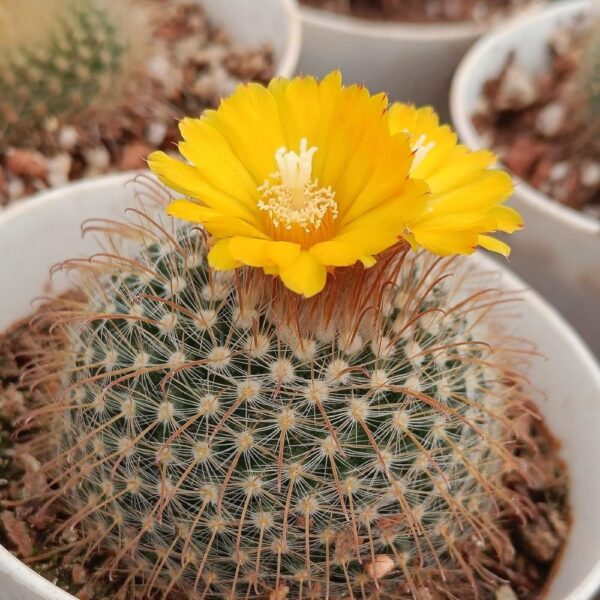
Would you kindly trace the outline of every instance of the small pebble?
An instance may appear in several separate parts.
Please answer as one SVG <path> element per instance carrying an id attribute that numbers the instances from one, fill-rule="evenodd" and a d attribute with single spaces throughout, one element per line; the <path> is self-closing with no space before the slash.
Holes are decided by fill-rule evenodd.
<path id="1" fill-rule="evenodd" d="M 545 136 L 550 138 L 554 137 L 559 133 L 563 126 L 566 113 L 566 106 L 560 102 L 552 102 L 544 107 L 538 114 L 535 122 L 535 126 L 538 131 Z"/>
<path id="2" fill-rule="evenodd" d="M 148 155 L 153 151 L 153 147 L 142 142 L 133 142 L 125 146 L 119 165 L 119 168 L 123 170 L 134 170 L 146 168 Z"/>
<path id="3" fill-rule="evenodd" d="M 154 121 L 149 123 L 146 129 L 145 136 L 147 140 L 151 145 L 159 147 L 163 142 L 165 138 L 168 128 L 166 123 L 158 121 Z"/>
<path id="4" fill-rule="evenodd" d="M 110 154 L 105 146 L 97 146 L 95 147 L 87 148 L 82 152 L 87 165 L 86 175 L 91 176 L 100 174 L 106 171 L 109 167 L 111 163 L 111 159 Z"/>
<path id="5" fill-rule="evenodd" d="M 19 177 L 9 178 L 6 188 L 7 187 L 8 196 L 12 201 L 21 197 L 25 194 L 25 186 L 22 180 Z"/>
<path id="6" fill-rule="evenodd" d="M 198 76 L 192 87 L 192 91 L 196 94 L 201 97 L 206 97 L 210 98 L 215 96 L 218 92 L 216 82 L 214 78 L 210 72 L 204 73 Z"/>
<path id="7" fill-rule="evenodd" d="M 555 163 L 549 172 L 549 179 L 554 182 L 561 181 L 566 178 L 570 171 L 571 167 L 570 163 L 566 161 Z"/>
<path id="8" fill-rule="evenodd" d="M 495 100 L 495 107 L 500 110 L 519 109 L 532 105 L 537 100 L 538 92 L 535 81 L 531 74 L 529 73 L 514 60 L 503 75 Z"/>
<path id="9" fill-rule="evenodd" d="M 553 560 L 561 545 L 561 539 L 553 530 L 546 519 L 540 515 L 536 520 L 532 521 L 523 527 L 520 532 L 520 536 L 526 548 L 533 558 L 543 563 L 549 563 Z"/>
<path id="10" fill-rule="evenodd" d="M 64 152 L 47 159 L 48 173 L 47 180 L 50 187 L 56 187 L 68 183 L 70 170 L 72 165 L 72 158 L 70 154 L 66 152 Z"/>
<path id="11" fill-rule="evenodd" d="M 164 89 L 165 94 L 170 97 L 183 87 L 183 77 L 181 71 L 173 68 L 173 64 L 165 52 L 161 53 L 156 52 L 150 59 L 147 64 L 147 71 L 149 76 L 160 84 Z"/>
<path id="12" fill-rule="evenodd" d="M 589 162 L 584 164 L 581 170 L 581 181 L 585 187 L 595 187 L 600 185 L 600 163 L 596 162 Z"/>
<path id="13" fill-rule="evenodd" d="M 6 156 L 6 165 L 9 171 L 15 175 L 41 179 L 45 179 L 47 172 L 47 165 L 44 156 L 37 152 L 25 149 L 9 149 Z"/>
<path id="14" fill-rule="evenodd" d="M 495 595 L 495 600 L 518 600 L 517 596 L 513 590 L 509 585 L 502 585 L 496 590 Z"/>
<path id="15" fill-rule="evenodd" d="M 61 149 L 68 151 L 72 150 L 75 147 L 79 140 L 79 134 L 76 128 L 69 125 L 64 125 L 60 130 L 58 134 L 58 143 Z"/>
<path id="16" fill-rule="evenodd" d="M 83 566 L 79 564 L 75 564 L 72 569 L 72 579 L 75 584 L 81 585 L 87 582 L 88 576 L 86 570 Z"/>

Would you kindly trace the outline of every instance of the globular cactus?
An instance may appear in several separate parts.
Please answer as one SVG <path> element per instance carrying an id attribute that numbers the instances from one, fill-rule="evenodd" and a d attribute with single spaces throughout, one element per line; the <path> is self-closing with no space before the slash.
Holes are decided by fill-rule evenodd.
<path id="1" fill-rule="evenodd" d="M 485 233 L 514 230 L 520 217 L 501 204 L 512 187 L 506 175 L 487 168 L 494 158 L 486 152 L 469 153 L 430 111 L 397 104 L 387 113 L 386 98 L 353 86 L 345 89 L 335 72 L 320 83 L 311 78 L 274 81 L 269 88 L 247 85 L 199 120 L 184 120 L 181 150 L 193 164 L 155 153 L 149 162 L 160 178 L 191 196 L 198 192 L 207 204 L 178 199 L 168 211 L 204 220 L 205 228 L 168 220 L 148 207 L 134 212 L 139 222 L 89 222 L 84 229 L 108 234 L 104 252 L 90 260 L 67 260 L 62 269 L 76 275 L 82 297 L 66 299 L 36 319 L 52 336 L 25 379 L 46 392 L 24 423 L 35 431 L 26 449 L 44 465 L 35 472 L 41 512 L 61 501 L 65 517 L 55 534 L 67 533 L 65 552 L 83 562 L 95 557 L 95 576 L 123 574 L 121 595 L 140 598 L 303 599 L 478 597 L 494 582 L 490 566 L 512 550 L 501 524 L 502 513 L 521 511 L 521 500 L 504 485 L 504 473 L 521 467 L 513 448 L 528 441 L 518 425 L 529 394 L 515 367 L 520 343 L 504 334 L 494 315 L 505 299 L 483 275 L 469 274 L 459 260 L 416 251 L 418 244 L 446 254 L 471 251 L 477 243 L 504 253 L 508 248 Z M 269 130 L 278 101 L 294 133 L 285 138 Z M 364 178 L 375 186 L 345 205 L 344 194 Z M 301 111 L 303 101 L 321 102 L 320 127 L 313 111 Z M 340 128 L 335 109 L 354 119 L 352 127 Z M 352 179 L 343 152 L 359 156 Z M 378 195 L 392 198 L 392 218 L 385 202 L 373 205 Z M 308 144 L 304 130 L 328 153 Z M 234 148 L 248 161 L 235 163 Z M 436 177 L 432 159 L 443 161 Z M 356 145 L 342 137 L 357 135 Z"/>
<path id="2" fill-rule="evenodd" d="M 597 19 L 589 33 L 585 44 L 581 70 L 584 90 L 590 115 L 597 123 L 600 122 L 600 19 Z"/>
<path id="3" fill-rule="evenodd" d="M 85 301 L 75 305 L 71 299 L 58 319 L 63 334 L 46 359 L 63 374 L 56 405 L 39 408 L 48 425 L 54 449 L 44 467 L 53 491 L 50 498 L 63 497 L 70 515 L 59 531 L 75 528 L 79 533 L 74 555 L 88 558 L 101 546 L 114 552 L 100 573 L 112 571 L 124 563 L 129 573 L 126 583 L 141 597 L 159 589 L 167 598 L 174 590 L 198 598 L 348 598 L 377 592 L 381 598 L 398 598 L 442 587 L 445 568 L 455 587 L 471 582 L 478 565 L 468 564 L 464 553 L 471 544 L 501 546 L 506 543 L 496 524 L 498 505 L 512 502 L 501 478 L 514 460 L 504 445 L 515 436 L 510 420 L 522 410 L 520 390 L 503 372 L 510 364 L 476 340 L 491 338 L 487 326 L 477 323 L 488 314 L 495 294 L 456 297 L 457 286 L 445 281 L 446 261 L 436 265 L 428 257 L 403 255 L 396 265 L 399 287 L 383 292 L 378 314 L 351 319 L 338 331 L 331 315 L 299 336 L 294 326 L 261 302 L 243 282 L 208 269 L 204 234 L 185 226 L 173 232 L 140 225 L 135 233 L 146 245 L 135 260 L 118 255 L 82 266 Z M 358 314 L 369 308 L 368 298 L 356 297 Z"/>
<path id="4" fill-rule="evenodd" d="M 14 2 L 10 0 L 1 0 L 0 5 L 0 136 L 6 141 L 19 139 L 26 131 L 28 138 L 33 130 L 41 129 L 50 118 L 78 117 L 104 105 L 121 101 L 133 72 L 138 68 L 144 42 L 144 15 L 133 1 L 115 3 L 104 0 L 59 0 Z M 129 24 L 135 19 L 139 29 L 134 32 Z"/>

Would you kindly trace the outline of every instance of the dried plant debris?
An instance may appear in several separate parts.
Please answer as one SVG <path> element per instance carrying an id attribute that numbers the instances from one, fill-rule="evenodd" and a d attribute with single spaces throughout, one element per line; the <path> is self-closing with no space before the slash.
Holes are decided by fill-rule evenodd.
<path id="1" fill-rule="evenodd" d="M 32 404 L 37 404 L 31 391 L 19 387 L 19 376 L 22 368 L 38 351 L 39 338 L 32 336 L 27 320 L 0 338 L 0 542 L 45 577 L 82 600 L 125 600 L 128 596 L 117 596 L 116 591 L 123 588 L 123 577 L 116 571 L 112 578 L 89 584 L 89 574 L 107 557 L 95 548 L 86 559 L 63 552 L 64 546 L 74 545 L 73 532 L 67 531 L 58 539 L 51 539 L 48 532 L 56 530 L 55 522 L 62 518 L 60 505 L 47 505 L 35 501 L 36 487 L 46 484 L 31 477 L 26 478 L 28 489 L 23 488 L 22 474 L 36 472 L 40 465 L 22 450 L 20 442 L 18 419 Z M 543 590 L 560 558 L 560 552 L 568 533 L 570 521 L 567 496 L 568 484 L 566 468 L 559 458 L 558 447 L 536 413 L 534 407 L 514 425 L 531 441 L 532 450 L 522 447 L 511 449 L 514 455 L 525 469 L 505 474 L 507 490 L 521 497 L 522 515 L 513 514 L 505 506 L 503 524 L 513 543 L 511 551 L 500 557 L 489 547 L 481 547 L 477 540 L 464 552 L 473 558 L 475 554 L 486 569 L 479 593 L 480 600 L 536 600 L 543 597 Z M 462 600 L 472 600 L 475 596 L 470 583 L 457 576 L 456 586 L 450 589 Z M 390 566 L 384 557 L 378 557 L 365 568 L 383 574 Z M 423 597 L 434 599 L 428 589 Z M 400 591 L 398 598 L 410 597 Z M 285 588 L 279 597 L 286 599 Z M 23 498 L 34 498 L 24 502 Z"/>
<path id="2" fill-rule="evenodd" d="M 558 27 L 548 45 L 548 67 L 540 73 L 531 72 L 521 64 L 516 54 L 510 55 L 499 76 L 486 82 L 481 103 L 473 119 L 486 144 L 494 148 L 505 165 L 517 175 L 553 199 L 596 218 L 600 218 L 600 119 L 590 120 L 580 79 L 580 69 L 588 25 L 582 21 L 577 23 Z"/>
<path id="3" fill-rule="evenodd" d="M 389 20 L 403 22 L 457 22 L 468 21 L 485 22 L 492 21 L 531 3 L 531 0 L 300 0 L 305 4 L 338 13 L 356 16 L 361 18 Z"/>
<path id="4" fill-rule="evenodd" d="M 173 150 L 178 139 L 177 120 L 186 115 L 196 116 L 206 108 L 215 107 L 223 96 L 230 94 L 238 83 L 250 81 L 268 82 L 274 74 L 273 50 L 267 45 L 249 49 L 239 49 L 225 32 L 211 25 L 198 2 L 191 0 L 146 0 L 156 6 L 151 44 L 144 63 L 145 73 L 140 84 L 145 91 L 137 96 L 136 102 L 130 101 L 112 111 L 108 120 L 105 115 L 92 113 L 79 120 L 72 119 L 62 122 L 56 118 L 47 119 L 42 134 L 25 138 L 18 145 L 9 146 L 0 131 L 0 206 L 40 190 L 55 187 L 80 178 L 94 176 L 113 171 L 145 168 L 147 155 L 154 149 Z"/>

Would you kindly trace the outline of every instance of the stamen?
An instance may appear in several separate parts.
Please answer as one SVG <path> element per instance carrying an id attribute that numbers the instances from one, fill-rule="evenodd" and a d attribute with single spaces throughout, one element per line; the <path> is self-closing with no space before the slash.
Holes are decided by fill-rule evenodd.
<path id="1" fill-rule="evenodd" d="M 291 230 L 296 224 L 307 233 L 319 228 L 328 211 L 334 220 L 338 215 L 338 208 L 334 191 L 329 187 L 320 187 L 317 180 L 312 178 L 312 156 L 318 151 L 317 147 L 308 147 L 307 139 L 303 138 L 300 143 L 300 153 L 289 151 L 284 147 L 277 150 L 274 157 L 279 171 L 272 174 L 258 189 L 262 197 L 257 204 L 259 209 L 268 213 L 275 227 L 283 226 L 287 230 Z"/>
<path id="2" fill-rule="evenodd" d="M 426 142 L 427 138 L 424 134 L 419 137 L 416 143 L 412 146 L 412 150 L 414 154 L 413 162 L 412 167 L 414 169 L 424 160 L 429 153 L 436 145 L 434 141 Z"/>

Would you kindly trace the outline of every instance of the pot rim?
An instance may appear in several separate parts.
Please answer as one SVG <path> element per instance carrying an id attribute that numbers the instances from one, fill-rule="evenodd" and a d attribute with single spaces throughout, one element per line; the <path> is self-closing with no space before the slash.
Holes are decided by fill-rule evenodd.
<path id="1" fill-rule="evenodd" d="M 280 0 L 282 6 L 289 24 L 289 29 L 287 43 L 283 54 L 276 70 L 276 76 L 285 77 L 292 77 L 296 70 L 299 60 L 302 47 L 302 23 L 299 8 L 296 0 Z"/>
<path id="2" fill-rule="evenodd" d="M 497 263 L 480 251 L 475 259 L 480 268 L 501 273 L 502 287 L 521 291 L 522 301 L 527 303 L 550 323 L 569 349 L 590 374 L 591 378 L 600 390 L 600 366 L 581 338 L 559 313 L 535 291 L 528 289 L 526 284 L 506 267 Z M 50 204 L 60 204 L 62 195 L 66 188 L 75 191 L 83 197 L 88 189 L 122 187 L 132 181 L 139 171 L 107 175 L 76 182 L 64 187 L 41 193 L 36 197 L 14 204 L 0 213 L 0 236 L 3 227 L 9 226 L 12 220 L 25 217 Z M 42 577 L 0 545 L 0 573 L 6 572 L 25 589 L 39 594 L 41 598 L 49 600 L 74 600 L 73 596 Z M 593 568 L 566 600 L 591 600 L 595 592 L 600 586 L 600 558 Z"/>
<path id="3" fill-rule="evenodd" d="M 449 23 L 410 23 L 396 22 L 392 23 L 381 20 L 369 20 L 349 15 L 336 14 L 326 10 L 300 4 L 299 10 L 301 18 L 304 24 L 312 27 L 328 29 L 334 32 L 361 37 L 377 39 L 398 40 L 403 39 L 423 41 L 437 41 L 470 40 L 478 37 L 488 30 L 489 26 L 468 21 L 464 21 Z M 518 13 L 510 15 L 507 20 L 520 19 L 529 12 L 536 11 L 546 0 L 532 0 L 530 6 L 525 7 Z"/>
<path id="4" fill-rule="evenodd" d="M 542 21 L 556 21 L 594 10 L 595 0 L 572 0 L 547 8 L 537 14 L 532 14 L 482 38 L 473 45 L 463 58 L 454 76 L 450 92 L 450 111 L 453 123 L 462 141 L 472 149 L 485 148 L 484 144 L 472 121 L 472 107 L 468 106 L 466 92 L 472 73 L 478 70 L 479 65 L 485 64 L 487 57 L 503 39 L 507 39 L 519 32 L 524 32 Z M 562 204 L 513 174 L 517 185 L 514 193 L 534 208 L 556 221 L 561 222 L 583 234 L 600 236 L 600 221 L 575 209 Z"/>

